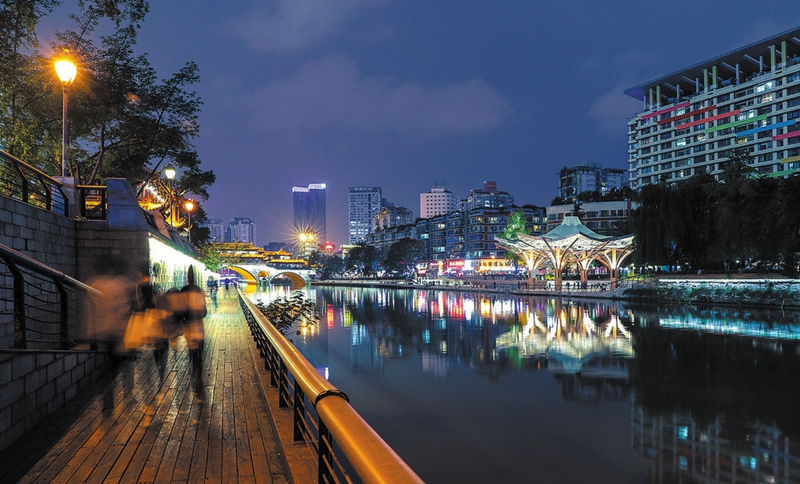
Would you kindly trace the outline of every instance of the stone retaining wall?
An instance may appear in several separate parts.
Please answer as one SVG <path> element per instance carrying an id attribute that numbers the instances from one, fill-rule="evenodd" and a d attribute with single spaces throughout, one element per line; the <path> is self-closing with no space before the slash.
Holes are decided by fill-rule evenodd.
<path id="1" fill-rule="evenodd" d="M 0 450 L 5 448 L 38 424 L 42 420 L 101 377 L 108 366 L 109 356 L 104 352 L 70 350 L 65 351 L 0 350 Z"/>

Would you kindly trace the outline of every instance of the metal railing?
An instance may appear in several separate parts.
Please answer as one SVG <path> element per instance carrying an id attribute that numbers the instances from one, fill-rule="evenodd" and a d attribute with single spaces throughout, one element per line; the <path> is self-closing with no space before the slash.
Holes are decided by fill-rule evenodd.
<path id="1" fill-rule="evenodd" d="M 25 163 L 4 151 L 0 151 L 0 195 L 21 201 L 28 204 L 63 215 L 68 217 L 68 200 L 62 188 L 62 184 L 43 172 Z"/>
<path id="2" fill-rule="evenodd" d="M 78 195 L 78 209 L 80 217 L 89 220 L 107 220 L 107 187 L 100 185 L 77 185 L 76 188 Z"/>
<path id="3" fill-rule="evenodd" d="M 262 357 L 265 361 L 265 368 L 270 371 L 270 384 L 279 388 L 279 407 L 293 410 L 294 442 L 307 442 L 318 457 L 318 483 L 344 482 L 383 483 L 419 483 L 423 482 L 414 472 L 364 420 L 351 406 L 345 394 L 325 380 L 305 358 L 267 319 L 246 296 L 239 292 L 240 303 Z"/>
<path id="4" fill-rule="evenodd" d="M 100 294 L 96 290 L 67 275 L 0 243 L 0 275 L 2 279 L 0 286 L 0 321 L 14 324 L 13 345 L 9 344 L 5 346 L 21 349 L 68 349 L 75 339 L 82 336 L 78 322 L 88 310 L 86 294 Z"/>

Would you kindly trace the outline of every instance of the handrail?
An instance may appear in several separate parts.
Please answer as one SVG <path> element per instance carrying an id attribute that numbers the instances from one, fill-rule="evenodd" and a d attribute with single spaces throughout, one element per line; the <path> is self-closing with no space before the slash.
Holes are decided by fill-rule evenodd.
<path id="1" fill-rule="evenodd" d="M 7 260 L 9 259 L 17 263 L 18 265 L 48 277 L 56 281 L 59 281 L 76 288 L 86 291 L 91 294 L 96 295 L 101 295 L 99 291 L 72 277 L 24 254 L 2 244 L 0 244 L 0 258 Z"/>
<path id="2" fill-rule="evenodd" d="M 351 482 L 346 472 L 338 463 L 343 456 L 361 480 L 365 484 L 380 483 L 423 483 L 419 477 L 351 406 L 345 394 L 323 378 L 311 364 L 274 326 L 243 293 L 239 291 L 240 302 L 271 374 L 271 380 L 275 385 L 277 372 L 284 372 L 288 375 L 279 375 L 277 379 L 285 382 L 290 375 L 294 380 L 294 395 L 281 395 L 281 401 L 295 402 L 295 441 L 299 436 L 316 437 L 306 430 L 298 434 L 297 426 L 303 424 L 297 421 L 305 416 L 302 410 L 298 412 L 298 407 L 305 405 L 301 400 L 307 398 L 311 403 L 318 417 L 316 444 L 319 466 L 319 482 L 336 482 L 338 476 L 335 471 L 342 472 L 345 482 Z M 278 384 L 280 392 L 292 392 L 288 385 Z"/>
<path id="3" fill-rule="evenodd" d="M 68 216 L 69 205 L 67 197 L 62 188 L 62 183 L 36 168 L 24 162 L 4 151 L 0 150 L 0 195 L 19 200 L 25 203 L 57 213 L 61 215 Z"/>
<path id="4" fill-rule="evenodd" d="M 2 344 L 19 349 L 68 349 L 77 335 L 80 314 L 87 301 L 86 294 L 98 295 L 100 292 L 62 272 L 0 243 L 0 262 L 5 265 L 11 277 L 4 280 L 5 285 L 0 288 L 11 296 L 0 308 L 4 314 L 13 315 L 14 325 L 13 335 L 8 335 Z"/>

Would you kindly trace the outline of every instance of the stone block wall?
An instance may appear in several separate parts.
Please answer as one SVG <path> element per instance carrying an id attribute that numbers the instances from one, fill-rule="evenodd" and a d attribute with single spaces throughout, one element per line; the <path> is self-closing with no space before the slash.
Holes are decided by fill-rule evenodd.
<path id="1" fill-rule="evenodd" d="M 144 212 L 139 206 L 130 184 L 124 179 L 108 179 L 107 183 L 108 195 L 108 219 L 104 221 L 76 220 L 0 196 L 0 243 L 31 257 L 84 283 L 90 284 L 96 265 L 100 262 L 111 260 L 126 268 L 126 274 L 134 279 L 137 270 L 149 261 L 149 231 Z M 3 301 L 12 301 L 13 280 L 4 264 L 0 263 L 0 305 L 8 305 L 0 308 L 0 449 L 5 448 L 99 378 L 107 365 L 109 356 L 103 352 L 72 350 L 64 351 L 14 350 L 14 330 L 13 307 Z M 85 323 L 85 314 L 71 312 L 70 328 L 81 328 Z"/>
<path id="2" fill-rule="evenodd" d="M 45 351 L 23 350 L 0 350 L 0 450 L 5 448 L 34 427 L 46 417 L 100 378 L 109 364 L 109 357 L 106 353 L 91 351 Z"/>
<path id="3" fill-rule="evenodd" d="M 75 220 L 7 197 L 0 197 L 0 243 L 20 252 L 67 274 L 75 274 L 76 267 Z"/>

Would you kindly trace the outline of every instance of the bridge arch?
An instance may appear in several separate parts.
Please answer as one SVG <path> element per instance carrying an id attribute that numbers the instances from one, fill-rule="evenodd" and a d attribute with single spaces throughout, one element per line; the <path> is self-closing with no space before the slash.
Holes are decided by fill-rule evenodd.
<path id="1" fill-rule="evenodd" d="M 228 267 L 239 275 L 249 284 L 257 284 L 261 281 L 271 282 L 276 276 L 284 276 L 290 279 L 294 285 L 301 284 L 305 285 L 309 283 L 312 271 L 309 269 L 280 269 L 265 265 L 253 265 L 237 264 Z"/>

